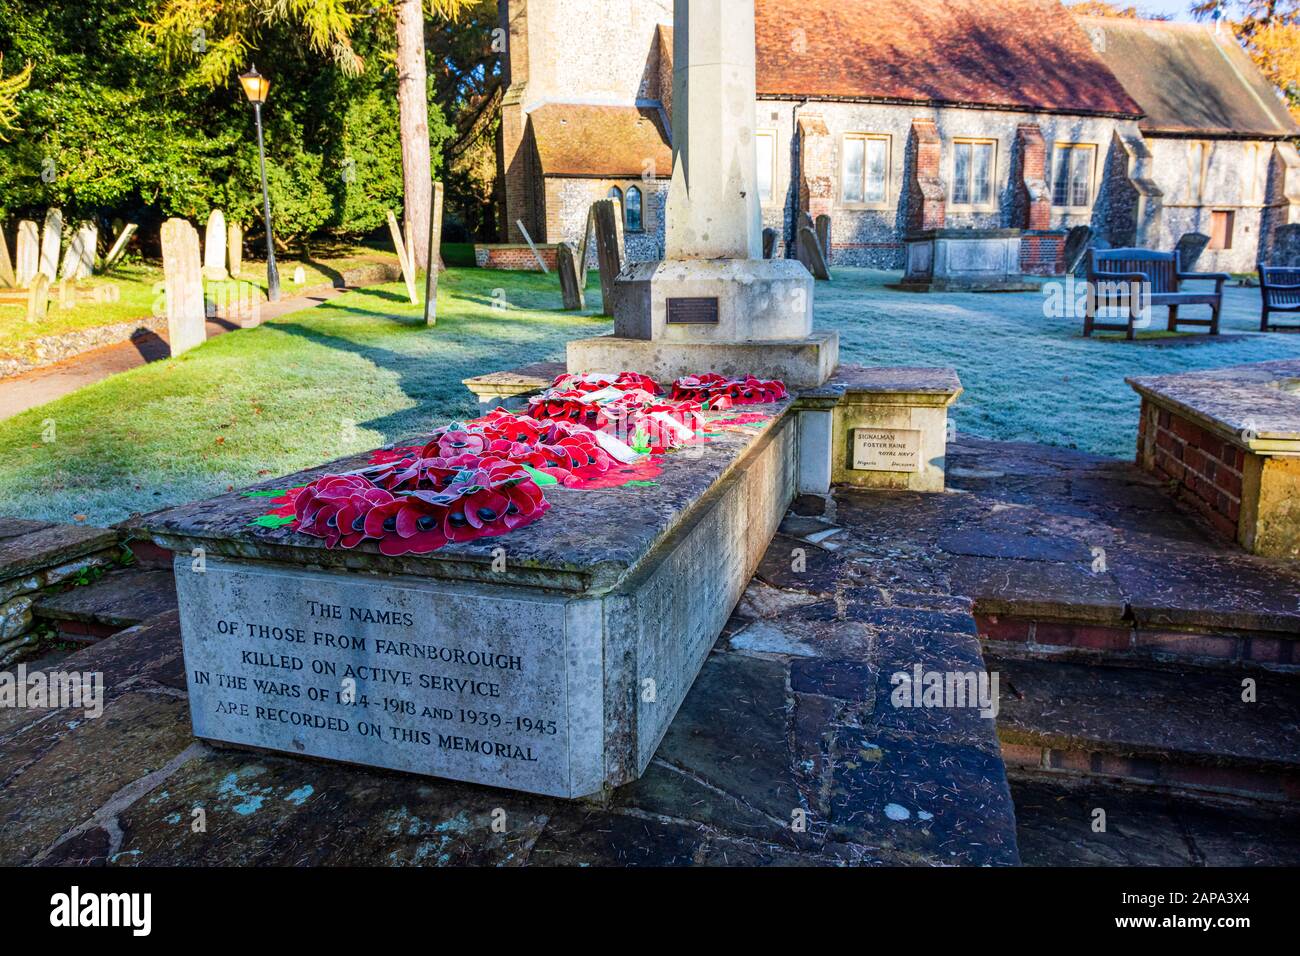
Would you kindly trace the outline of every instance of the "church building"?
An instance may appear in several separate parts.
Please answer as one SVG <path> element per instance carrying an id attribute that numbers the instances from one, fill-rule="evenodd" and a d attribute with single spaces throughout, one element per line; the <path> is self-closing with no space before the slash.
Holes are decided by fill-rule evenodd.
<path id="1" fill-rule="evenodd" d="M 1292 142 L 1300 132 L 1280 98 L 1225 27 L 1074 15 L 1055 0 L 756 0 L 758 183 L 765 225 L 778 231 L 777 255 L 790 254 L 800 214 L 831 216 L 833 263 L 902 269 L 906 234 L 936 228 L 1021 229 L 1021 267 L 1026 273 L 1059 273 L 1067 230 L 1084 224 L 1106 243 L 1169 250 L 1188 232 L 1210 237 L 1199 270 L 1250 271 L 1278 226 L 1300 220 L 1300 157 Z M 499 161 L 508 241 L 545 243 L 579 242 L 592 201 L 619 198 L 629 260 L 662 256 L 665 200 L 672 170 L 671 128 L 673 47 L 672 0 L 498 0 L 508 46 Z"/>

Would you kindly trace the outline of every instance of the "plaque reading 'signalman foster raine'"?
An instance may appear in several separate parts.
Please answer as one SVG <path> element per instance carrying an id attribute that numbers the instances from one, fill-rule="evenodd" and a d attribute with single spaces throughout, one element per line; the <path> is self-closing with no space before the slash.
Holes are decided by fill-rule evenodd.
<path id="1" fill-rule="evenodd" d="M 852 430 L 851 455 L 851 468 L 855 470 L 899 472 L 919 472 L 921 468 L 920 451 L 921 431 L 912 429 L 876 428 L 857 428 Z"/>

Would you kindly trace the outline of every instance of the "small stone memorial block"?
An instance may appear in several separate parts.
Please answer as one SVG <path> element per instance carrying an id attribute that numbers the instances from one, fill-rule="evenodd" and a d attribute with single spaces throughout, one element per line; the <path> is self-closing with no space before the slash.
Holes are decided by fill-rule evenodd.
<path id="1" fill-rule="evenodd" d="M 230 222 L 227 226 L 227 266 L 230 276 L 237 277 L 242 271 L 243 230 L 238 222 Z"/>
<path id="2" fill-rule="evenodd" d="M 921 470 L 920 452 L 922 432 L 918 429 L 872 428 L 857 428 L 852 430 L 851 449 L 851 469 L 864 471 L 917 472 Z"/>
<path id="3" fill-rule="evenodd" d="M 28 295 L 27 318 L 31 321 L 36 321 L 45 318 L 48 308 L 49 286 L 49 280 L 44 273 L 37 272 L 32 280 Z"/>
<path id="4" fill-rule="evenodd" d="M 16 280 L 19 287 L 27 287 L 32 281 L 39 269 L 39 233 L 37 224 L 30 220 L 19 221 L 16 244 Z"/>

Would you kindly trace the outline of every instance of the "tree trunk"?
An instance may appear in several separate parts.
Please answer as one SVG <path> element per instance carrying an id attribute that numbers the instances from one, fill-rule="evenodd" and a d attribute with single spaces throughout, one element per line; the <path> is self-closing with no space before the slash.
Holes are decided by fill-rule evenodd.
<path id="1" fill-rule="evenodd" d="M 431 190 L 431 161 L 428 126 L 427 73 L 422 0 L 400 0 L 397 17 L 397 60 L 399 123 L 403 170 L 405 238 L 413 253 L 417 268 L 428 268 L 427 237 L 429 233 Z"/>

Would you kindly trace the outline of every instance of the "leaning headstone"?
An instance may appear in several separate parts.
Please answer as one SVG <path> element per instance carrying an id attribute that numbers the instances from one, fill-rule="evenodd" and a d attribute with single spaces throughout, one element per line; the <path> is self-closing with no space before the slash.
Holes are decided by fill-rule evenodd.
<path id="1" fill-rule="evenodd" d="M 39 235 L 37 223 L 30 220 L 24 220 L 19 222 L 16 244 L 16 275 L 17 285 L 21 288 L 29 285 L 39 270 Z"/>
<path id="2" fill-rule="evenodd" d="M 13 263 L 10 257 L 7 239 L 4 234 L 2 226 L 0 229 L 0 284 L 10 288 L 16 284 Z"/>
<path id="3" fill-rule="evenodd" d="M 226 249 L 227 235 L 226 224 L 223 212 L 215 207 L 209 215 L 204 238 L 203 257 L 203 278 L 219 281 L 229 278 L 226 268 L 227 258 Z"/>
<path id="4" fill-rule="evenodd" d="M 1178 254 L 1178 260 L 1183 271 L 1193 271 L 1204 250 L 1208 247 L 1211 239 L 1208 235 L 1195 232 L 1190 232 L 1183 235 L 1176 244 L 1175 250 Z"/>
<path id="5" fill-rule="evenodd" d="M 774 228 L 768 227 L 763 230 L 762 238 L 763 240 L 763 259 L 772 259 L 774 255 L 778 234 Z"/>
<path id="6" fill-rule="evenodd" d="M 31 321 L 36 321 L 45 318 L 48 307 L 49 288 L 50 282 L 48 277 L 42 272 L 37 272 L 32 278 L 28 296 L 27 311 L 27 318 Z"/>
<path id="7" fill-rule="evenodd" d="M 161 234 L 169 343 L 173 358 L 202 343 L 206 340 L 205 306 L 198 232 L 190 223 L 182 219 L 172 218 L 163 223 Z"/>
<path id="8" fill-rule="evenodd" d="M 59 257 L 61 249 L 63 221 L 61 211 L 56 208 L 51 208 L 46 215 L 41 237 L 39 271 L 43 273 L 52 281 L 58 277 Z"/>
<path id="9" fill-rule="evenodd" d="M 606 199 L 594 203 L 596 244 L 602 295 L 602 315 L 613 315 L 613 309 L 615 293 L 615 281 L 622 267 L 618 217 L 619 206 L 615 201 Z"/>
<path id="10" fill-rule="evenodd" d="M 1083 258 L 1088 246 L 1094 235 L 1093 229 L 1086 225 L 1079 225 L 1071 228 L 1066 237 L 1063 250 L 1064 275 L 1074 274 Z"/>
<path id="11" fill-rule="evenodd" d="M 831 276 L 815 230 L 812 226 L 805 224 L 799 227 L 796 246 L 798 258 L 815 278 L 819 280 L 829 280 Z"/>
<path id="12" fill-rule="evenodd" d="M 226 244 L 228 273 L 232 277 L 237 277 L 242 271 L 243 231 L 241 224 L 232 221 L 228 223 Z"/>
<path id="13" fill-rule="evenodd" d="M 387 220 L 395 250 L 398 257 L 407 291 L 411 304 L 419 304 L 418 294 L 415 283 L 415 264 L 408 246 L 403 237 L 402 232 L 392 211 L 388 209 Z"/>
<path id="14" fill-rule="evenodd" d="M 101 271 L 108 271 L 119 261 L 124 254 L 128 243 L 137 229 L 137 225 L 133 223 L 126 223 L 120 230 L 102 263 Z"/>
<path id="15" fill-rule="evenodd" d="M 828 267 L 832 260 L 831 223 L 831 216 L 823 214 L 817 217 L 815 223 L 815 230 L 824 260 Z"/>
<path id="16" fill-rule="evenodd" d="M 561 243 L 557 250 L 557 264 L 563 301 L 563 308 L 567 311 L 581 310 L 585 307 L 583 291 L 579 286 L 573 251 L 567 243 Z"/>
<path id="17" fill-rule="evenodd" d="M 93 222 L 83 221 L 78 227 L 69 244 L 64 258 L 61 275 L 64 280 L 70 279 L 74 281 L 83 278 L 87 278 L 93 274 L 98 237 L 97 227 Z"/>

